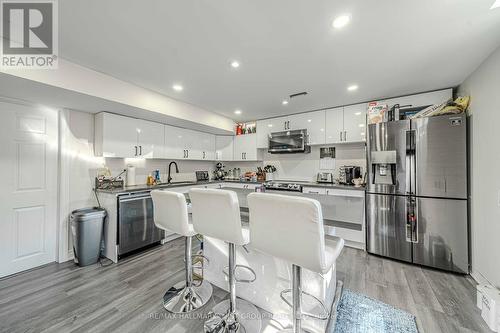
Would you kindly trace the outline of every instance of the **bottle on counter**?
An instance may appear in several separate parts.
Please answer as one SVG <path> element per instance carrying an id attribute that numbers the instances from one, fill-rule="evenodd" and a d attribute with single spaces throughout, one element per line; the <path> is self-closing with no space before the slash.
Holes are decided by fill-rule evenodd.
<path id="1" fill-rule="evenodd" d="M 150 186 L 154 185 L 154 179 L 152 175 L 150 173 L 147 178 L 147 185 Z"/>

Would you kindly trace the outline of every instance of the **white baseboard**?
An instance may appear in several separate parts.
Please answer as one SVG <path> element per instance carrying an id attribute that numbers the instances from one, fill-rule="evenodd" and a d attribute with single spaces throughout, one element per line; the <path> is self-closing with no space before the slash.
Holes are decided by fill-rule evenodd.
<path id="1" fill-rule="evenodd" d="M 491 283 L 479 272 L 472 270 L 470 274 L 470 275 L 476 282 L 476 283 L 484 285 L 490 285 L 494 287 L 495 286 Z"/>

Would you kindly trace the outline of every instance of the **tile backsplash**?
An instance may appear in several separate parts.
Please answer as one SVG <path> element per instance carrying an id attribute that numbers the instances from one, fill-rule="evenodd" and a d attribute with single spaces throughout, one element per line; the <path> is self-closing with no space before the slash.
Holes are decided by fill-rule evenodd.
<path id="1" fill-rule="evenodd" d="M 348 144 L 336 145 L 336 155 L 334 168 L 326 170 L 320 169 L 320 147 L 314 146 L 311 149 L 311 153 L 307 154 L 270 154 L 265 152 L 263 158 L 263 162 L 225 162 L 226 169 L 238 167 L 243 171 L 254 171 L 259 166 L 263 166 L 271 164 L 278 168 L 274 176 L 275 180 L 315 181 L 318 172 L 332 172 L 336 180 L 339 175 L 339 167 L 344 165 L 357 166 L 361 167 L 363 176 L 366 169 L 366 155 L 364 142 L 358 144 Z"/>

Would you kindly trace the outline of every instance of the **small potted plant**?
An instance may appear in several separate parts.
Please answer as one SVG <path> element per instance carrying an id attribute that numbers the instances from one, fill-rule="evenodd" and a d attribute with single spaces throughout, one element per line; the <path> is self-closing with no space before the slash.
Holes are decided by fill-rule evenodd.
<path id="1" fill-rule="evenodd" d="M 274 172 L 276 172 L 277 168 L 272 165 L 268 165 L 264 167 L 264 170 L 266 174 L 266 181 L 271 181 L 273 180 L 273 176 Z"/>

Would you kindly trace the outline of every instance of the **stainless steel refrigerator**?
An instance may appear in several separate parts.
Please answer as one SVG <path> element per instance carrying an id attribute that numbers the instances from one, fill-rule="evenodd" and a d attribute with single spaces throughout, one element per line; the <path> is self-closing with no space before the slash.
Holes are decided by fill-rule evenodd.
<path id="1" fill-rule="evenodd" d="M 467 162 L 467 120 L 465 115 L 449 115 L 409 120 L 404 120 L 368 125 L 367 152 L 367 163 L 368 169 L 366 203 L 367 229 L 367 252 L 418 264 L 461 273 L 469 273 Z"/>

